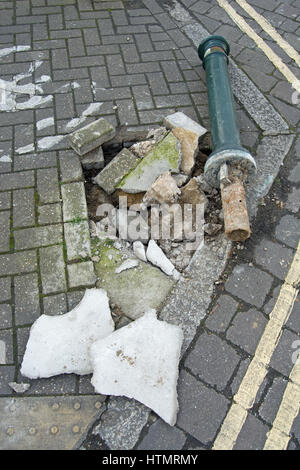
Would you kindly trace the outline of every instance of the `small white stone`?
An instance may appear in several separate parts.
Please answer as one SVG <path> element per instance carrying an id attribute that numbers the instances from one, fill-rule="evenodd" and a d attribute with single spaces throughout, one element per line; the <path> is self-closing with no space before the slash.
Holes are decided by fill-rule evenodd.
<path id="1" fill-rule="evenodd" d="M 116 331 L 108 337 L 97 341 L 91 346 L 90 351 L 94 373 L 91 381 L 97 393 L 108 395 L 124 396 L 135 399 L 152 409 L 165 421 L 171 425 L 175 425 L 178 408 L 177 393 L 178 366 L 183 338 L 183 334 L 180 327 L 157 320 L 155 311 L 148 311 L 139 319 Z"/>
<path id="2" fill-rule="evenodd" d="M 173 264 L 171 262 L 166 256 L 162 250 L 156 243 L 154 240 L 150 240 L 148 246 L 146 253 L 147 259 L 154 265 L 158 267 L 164 272 L 168 275 L 173 275 L 175 268 Z"/>
<path id="3" fill-rule="evenodd" d="M 143 244 L 141 241 L 135 241 L 133 244 L 133 251 L 136 257 L 140 259 L 142 261 L 147 262 L 146 254 L 144 245 Z"/>
<path id="4" fill-rule="evenodd" d="M 119 267 L 115 269 L 115 273 L 118 274 L 125 270 L 131 269 L 137 267 L 139 263 L 138 262 L 137 260 L 129 259 L 128 259 L 124 261 Z"/>
<path id="5" fill-rule="evenodd" d="M 30 384 L 26 383 L 22 383 L 10 382 L 7 384 L 17 393 L 23 393 L 27 391 L 30 387 Z"/>
<path id="6" fill-rule="evenodd" d="M 114 323 L 111 317 L 107 293 L 102 289 L 87 289 L 81 302 L 71 311 L 65 314 L 55 316 L 41 315 L 34 323 L 30 330 L 30 334 L 22 364 L 21 371 L 22 375 L 30 378 L 49 377 L 64 373 L 75 373 L 81 375 L 88 374 L 93 371 L 88 351 L 90 346 L 93 342 L 110 334 L 114 329 Z"/>

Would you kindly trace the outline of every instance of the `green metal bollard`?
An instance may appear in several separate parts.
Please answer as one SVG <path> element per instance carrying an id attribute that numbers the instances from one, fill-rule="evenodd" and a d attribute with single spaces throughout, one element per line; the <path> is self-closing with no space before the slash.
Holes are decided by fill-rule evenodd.
<path id="1" fill-rule="evenodd" d="M 248 151 L 242 147 L 238 128 L 233 95 L 228 70 L 228 56 L 231 48 L 223 36 L 209 36 L 199 45 L 198 53 L 206 73 L 211 131 L 212 151 L 205 165 L 204 172 L 205 177 L 210 184 L 221 189 L 224 214 L 225 232 L 230 239 L 237 241 L 245 240 L 250 234 L 249 218 L 247 211 L 243 183 L 256 172 L 256 164 L 254 159 Z M 242 175 L 242 182 L 236 175 Z"/>

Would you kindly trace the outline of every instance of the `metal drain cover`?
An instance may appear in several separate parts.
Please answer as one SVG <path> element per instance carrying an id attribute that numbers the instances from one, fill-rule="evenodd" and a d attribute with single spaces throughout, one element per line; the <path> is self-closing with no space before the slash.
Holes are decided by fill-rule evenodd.
<path id="1" fill-rule="evenodd" d="M 73 449 L 77 442 L 81 440 L 89 425 L 97 419 L 105 409 L 100 397 L 94 396 L 70 396 L 66 397 L 39 397 L 5 398 L 0 398 L 0 450 L 69 450 Z"/>

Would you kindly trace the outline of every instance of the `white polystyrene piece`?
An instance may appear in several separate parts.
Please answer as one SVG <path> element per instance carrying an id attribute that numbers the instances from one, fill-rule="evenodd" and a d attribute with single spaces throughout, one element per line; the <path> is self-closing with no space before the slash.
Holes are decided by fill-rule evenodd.
<path id="1" fill-rule="evenodd" d="M 114 324 L 111 317 L 108 298 L 106 292 L 102 289 L 87 289 L 81 302 L 71 311 L 65 314 L 55 316 L 41 315 L 34 323 L 31 329 L 30 334 L 22 364 L 21 371 L 22 375 L 30 378 L 49 377 L 64 373 L 75 373 L 81 375 L 92 373 L 91 361 L 88 353 L 89 347 L 93 342 L 110 334 L 114 329 Z"/>
<path id="2" fill-rule="evenodd" d="M 163 321 L 157 320 L 155 310 L 147 312 L 140 318 L 113 333 L 108 337 L 97 341 L 91 346 L 90 351 L 94 372 L 91 381 L 97 392 L 106 395 L 126 396 L 137 400 L 153 410 L 165 421 L 171 425 L 175 425 L 178 408 L 177 393 L 178 366 L 183 336 L 181 328 Z"/>
<path id="3" fill-rule="evenodd" d="M 119 267 L 115 269 L 115 273 L 119 274 L 120 273 L 125 270 L 131 269 L 137 267 L 139 263 L 137 260 L 132 259 L 128 259 L 124 261 Z"/>
<path id="4" fill-rule="evenodd" d="M 153 264 L 158 267 L 164 272 L 168 275 L 173 275 L 175 268 L 173 264 L 171 262 L 166 256 L 162 250 L 156 243 L 154 240 L 150 240 L 148 246 L 146 253 L 147 259 Z"/>
<path id="5" fill-rule="evenodd" d="M 142 242 L 140 241 L 135 241 L 133 244 L 133 251 L 136 257 L 145 262 L 147 261 L 146 255 L 145 252 L 145 248 Z"/>

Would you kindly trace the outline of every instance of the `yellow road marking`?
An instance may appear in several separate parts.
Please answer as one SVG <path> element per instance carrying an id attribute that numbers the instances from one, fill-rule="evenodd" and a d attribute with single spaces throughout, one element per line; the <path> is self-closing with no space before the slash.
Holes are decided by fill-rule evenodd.
<path id="1" fill-rule="evenodd" d="M 282 333 L 282 328 L 286 322 L 293 308 L 294 303 L 299 290 L 295 287 L 299 284 L 300 278 L 300 240 L 298 246 L 284 283 L 281 288 L 279 295 L 272 311 L 267 325 L 262 335 L 250 364 L 237 392 L 233 398 L 233 402 L 223 423 L 221 429 L 214 442 L 213 449 L 218 450 L 229 450 L 233 448 L 247 416 L 247 412 L 253 405 L 258 391 L 267 373 L 271 358 L 275 350 Z M 268 439 L 268 445 L 287 445 L 287 436 L 291 426 L 295 417 L 295 413 L 299 411 L 300 389 L 300 370 L 299 359 L 293 369 L 290 378 L 292 385 L 287 386 L 285 394 L 282 402 L 282 409 L 278 411 L 278 418 L 276 417 L 273 427 L 274 431 L 270 432 Z M 292 406 L 289 400 L 293 400 Z M 286 423 L 285 428 L 282 423 Z"/>
<path id="2" fill-rule="evenodd" d="M 275 40 L 280 47 L 285 51 L 287 55 L 293 59 L 300 68 L 300 56 L 296 50 L 280 35 L 270 23 L 251 6 L 244 0 L 234 0 L 262 27 L 262 28 L 271 38 Z"/>
<path id="3" fill-rule="evenodd" d="M 300 81 L 284 63 L 280 57 L 268 46 L 248 24 L 234 9 L 226 0 L 217 0 L 219 5 L 224 9 L 241 30 L 245 32 L 257 45 L 265 54 L 268 58 L 274 65 L 284 76 L 291 85 L 296 90 L 300 93 Z"/>

